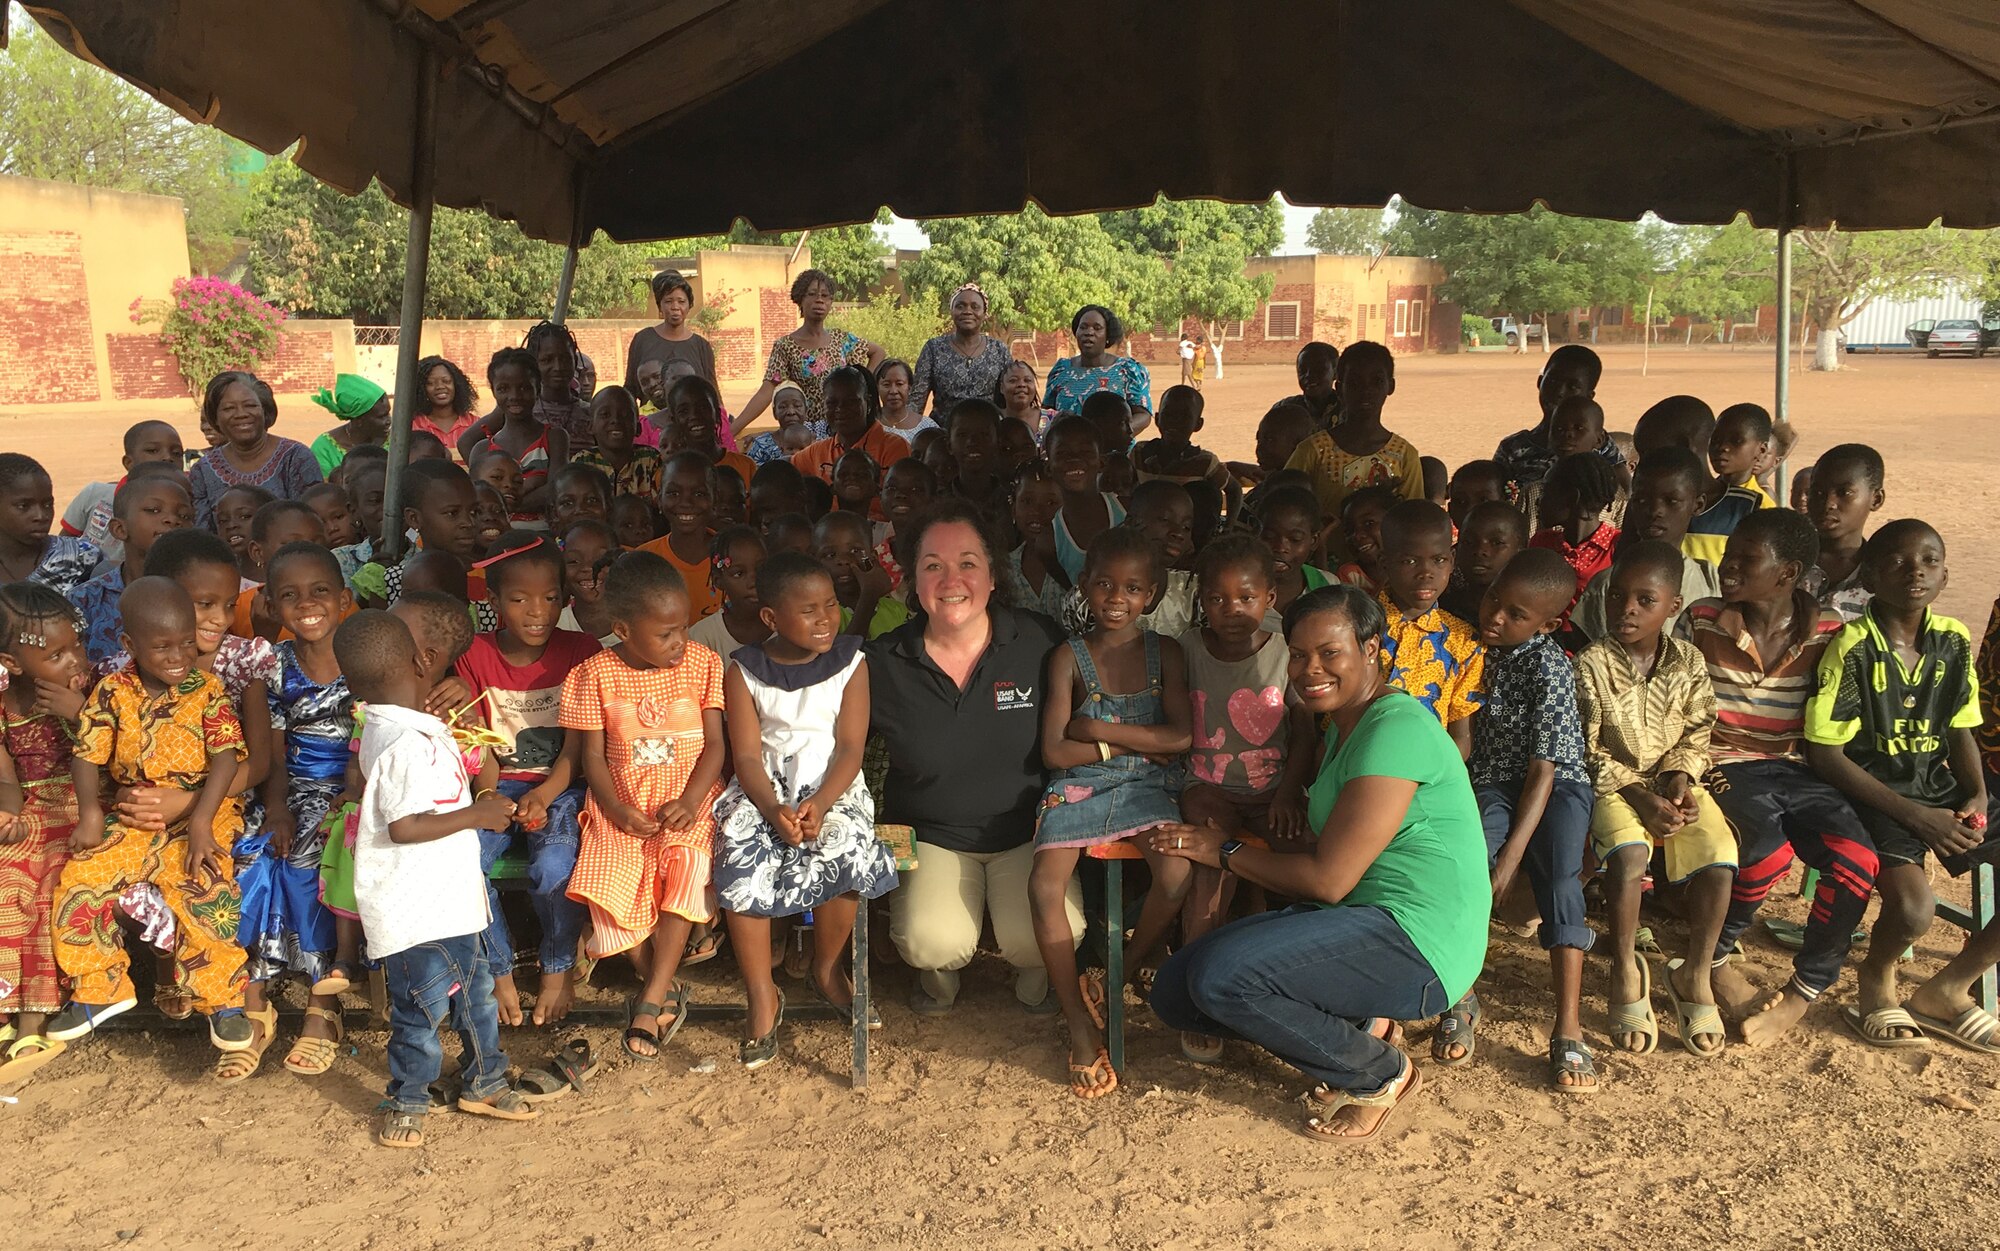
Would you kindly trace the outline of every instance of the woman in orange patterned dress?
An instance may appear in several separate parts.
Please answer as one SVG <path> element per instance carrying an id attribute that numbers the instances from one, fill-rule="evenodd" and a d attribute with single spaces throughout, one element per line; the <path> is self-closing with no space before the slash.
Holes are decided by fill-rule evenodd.
<path id="1" fill-rule="evenodd" d="M 44 1021 L 62 1007 L 62 981 L 53 946 L 52 903 L 78 813 L 70 771 L 75 725 L 90 669 L 67 602 L 59 593 L 37 584 L 20 583 L 0 589 L 0 663 L 10 684 L 0 698 L 0 1084 L 19 1080 L 61 1052 L 65 1045 L 42 1036 Z"/>
<path id="2" fill-rule="evenodd" d="M 684 580 L 667 560 L 648 551 L 621 555 L 607 574 L 603 598 L 620 641 L 570 672 L 563 689 L 559 723 L 580 735 L 581 764 L 589 792 L 581 818 L 581 842 L 568 894 L 588 906 L 592 927 L 587 950 L 597 958 L 630 950 L 646 984 L 639 998 L 630 1003 L 623 1047 L 638 1060 L 653 1061 L 684 1022 L 689 993 L 675 978 L 693 924 L 710 921 L 715 910 L 712 880 L 713 807 L 727 750 L 722 720 L 724 663 L 714 651 L 688 640 L 691 606 Z"/>

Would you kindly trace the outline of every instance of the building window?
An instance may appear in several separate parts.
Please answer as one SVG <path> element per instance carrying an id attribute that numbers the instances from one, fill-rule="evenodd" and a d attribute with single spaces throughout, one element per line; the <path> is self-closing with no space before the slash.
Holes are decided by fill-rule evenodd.
<path id="1" fill-rule="evenodd" d="M 1225 323 L 1223 336 L 1224 340 L 1242 340 L 1246 333 L 1247 322 L 1241 318 Z"/>
<path id="2" fill-rule="evenodd" d="M 1263 335 L 1266 340 L 1285 340 L 1296 339 L 1299 334 L 1299 303 L 1295 301 L 1273 302 L 1266 304 Z"/>
<path id="3" fill-rule="evenodd" d="M 1600 324 L 1606 327 L 1623 326 L 1626 311 L 1622 305 L 1600 308 Z"/>
<path id="4" fill-rule="evenodd" d="M 1420 300 L 1414 300 L 1410 306 L 1409 331 L 1410 336 L 1421 340 L 1425 334 L 1426 304 Z"/>
<path id="5" fill-rule="evenodd" d="M 1409 330 L 1409 300 L 1395 300 L 1394 305 L 1395 319 L 1392 333 L 1393 337 L 1407 337 Z"/>

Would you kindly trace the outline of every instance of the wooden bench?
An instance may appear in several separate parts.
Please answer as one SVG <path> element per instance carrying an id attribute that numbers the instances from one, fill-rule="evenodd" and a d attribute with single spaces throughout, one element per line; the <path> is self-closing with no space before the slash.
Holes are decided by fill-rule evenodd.
<path id="1" fill-rule="evenodd" d="M 1977 933 L 2000 916 L 2000 908 L 1996 908 L 1996 868 L 1988 863 L 1974 866 L 1970 879 L 1971 907 L 1967 909 L 1939 900 L 1936 905 L 1936 918 L 1964 929 L 1969 936 Z M 1988 1013 L 2000 1012 L 2000 970 L 1989 966 L 1975 983 L 1973 995 L 1977 1003 Z M 1808 866 L 1802 873 L 1799 896 L 1804 899 L 1814 894 L 1819 874 Z"/>

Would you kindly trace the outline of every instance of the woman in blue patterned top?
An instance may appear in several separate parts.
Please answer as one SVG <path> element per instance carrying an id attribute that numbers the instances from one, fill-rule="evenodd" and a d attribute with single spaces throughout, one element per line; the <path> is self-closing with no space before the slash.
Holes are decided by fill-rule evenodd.
<path id="1" fill-rule="evenodd" d="M 1077 355 L 1059 359 L 1048 373 L 1043 405 L 1061 414 L 1080 414 L 1085 400 L 1095 392 L 1109 390 L 1121 394 L 1133 408 L 1132 427 L 1134 434 L 1150 424 L 1153 410 L 1149 373 L 1141 363 L 1129 357 L 1115 356 L 1111 350 L 1124 338 L 1124 328 L 1117 316 L 1101 305 L 1085 305 L 1072 318 L 1071 330 L 1077 345 Z"/>

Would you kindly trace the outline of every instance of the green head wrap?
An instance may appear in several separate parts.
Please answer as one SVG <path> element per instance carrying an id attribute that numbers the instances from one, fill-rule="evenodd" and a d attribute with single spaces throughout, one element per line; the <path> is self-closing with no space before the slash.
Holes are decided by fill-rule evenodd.
<path id="1" fill-rule="evenodd" d="M 333 389 L 323 389 L 312 395 L 312 401 L 344 422 L 368 413 L 383 399 L 386 393 L 382 387 L 364 377 L 351 374 L 338 374 Z"/>

